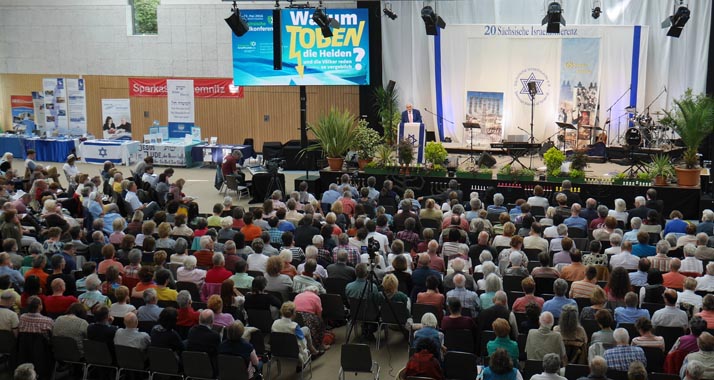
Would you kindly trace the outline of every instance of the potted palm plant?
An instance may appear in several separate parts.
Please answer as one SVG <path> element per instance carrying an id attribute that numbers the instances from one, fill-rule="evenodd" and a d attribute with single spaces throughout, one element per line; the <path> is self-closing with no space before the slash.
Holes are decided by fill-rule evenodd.
<path id="1" fill-rule="evenodd" d="M 701 171 L 698 167 L 698 159 L 697 155 L 699 147 L 707 136 L 714 130 L 714 99 L 703 94 L 693 95 L 692 90 L 688 89 L 680 99 L 675 101 L 675 110 L 665 112 L 666 117 L 660 121 L 663 126 L 670 127 L 679 135 L 686 148 L 683 157 L 684 167 L 675 166 L 679 186 L 698 186 Z"/>
<path id="2" fill-rule="evenodd" d="M 341 170 L 344 160 L 345 155 L 354 145 L 358 127 L 356 119 L 349 111 L 342 111 L 332 108 L 328 113 L 320 118 L 317 122 L 308 124 L 308 130 L 315 134 L 316 143 L 305 148 L 301 153 L 322 149 L 323 153 L 327 158 L 330 170 L 335 171 Z"/>
<path id="3" fill-rule="evenodd" d="M 674 167 L 668 155 L 662 154 L 658 154 L 651 156 L 651 162 L 647 166 L 647 172 L 650 177 L 654 178 L 654 182 L 656 186 L 666 186 L 670 178 L 675 176 L 675 172 Z"/>
<path id="4" fill-rule="evenodd" d="M 391 90 L 380 87 L 377 87 L 374 92 L 375 103 L 374 106 L 379 116 L 384 132 L 384 140 L 387 145 L 391 145 L 395 144 L 397 135 L 397 130 L 401 117 L 398 105 L 398 96 L 396 88 Z"/>
<path id="5" fill-rule="evenodd" d="M 372 161 L 375 156 L 377 148 L 382 142 L 383 139 L 377 131 L 368 127 L 366 120 L 360 118 L 355 139 L 355 148 L 357 153 L 358 159 L 359 170 L 364 170 L 366 164 Z"/>

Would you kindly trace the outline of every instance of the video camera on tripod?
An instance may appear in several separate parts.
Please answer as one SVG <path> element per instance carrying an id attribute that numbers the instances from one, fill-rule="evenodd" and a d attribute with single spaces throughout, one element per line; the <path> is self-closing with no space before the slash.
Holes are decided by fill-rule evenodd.
<path id="1" fill-rule="evenodd" d="M 374 262 L 378 251 L 380 250 L 381 246 L 379 242 L 377 241 L 372 237 L 368 239 L 368 243 L 367 246 L 363 246 L 363 251 L 369 255 L 369 259 L 370 263 Z"/>
<path id="2" fill-rule="evenodd" d="M 284 158 L 276 157 L 277 158 L 272 158 L 264 162 L 264 166 L 267 172 L 270 174 L 276 175 L 281 167 L 285 165 L 285 161 L 286 162 Z"/>

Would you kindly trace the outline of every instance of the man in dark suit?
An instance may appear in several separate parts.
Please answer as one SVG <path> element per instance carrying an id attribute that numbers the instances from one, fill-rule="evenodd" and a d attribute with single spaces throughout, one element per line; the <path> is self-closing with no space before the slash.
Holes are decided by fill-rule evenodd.
<path id="1" fill-rule="evenodd" d="M 647 220 L 647 216 L 650 210 L 650 209 L 646 207 L 646 202 L 645 198 L 641 196 L 637 196 L 635 199 L 635 208 L 628 210 L 628 215 L 627 226 L 629 229 L 631 219 L 634 217 L 640 217 L 642 221 Z"/>
<path id="2" fill-rule="evenodd" d="M 199 319 L 199 324 L 190 329 L 188 335 L 186 342 L 186 350 L 191 351 L 206 352 L 210 357 L 215 373 L 218 345 L 222 342 L 219 334 L 212 330 L 212 326 L 214 321 L 214 314 L 212 310 L 208 309 L 205 309 L 200 312 Z"/>
<path id="3" fill-rule="evenodd" d="M 348 260 L 348 256 L 346 251 L 342 250 L 338 250 L 337 257 L 337 262 L 326 267 L 328 278 L 333 279 L 339 279 L 346 280 L 350 282 L 354 281 L 356 277 L 355 269 L 347 265 Z"/>
<path id="4" fill-rule="evenodd" d="M 403 123 L 422 123 L 422 118 L 419 110 L 413 108 L 413 105 L 410 103 L 406 103 L 406 110 L 402 112 L 401 121 Z"/>
<path id="5" fill-rule="evenodd" d="M 493 330 L 492 324 L 497 318 L 502 318 L 509 322 L 511 326 L 511 331 L 510 333 L 511 339 L 516 340 L 518 335 L 517 323 L 514 316 L 507 307 L 507 297 L 506 293 L 502 291 L 497 291 L 493 299 L 493 304 L 492 306 L 481 311 L 478 316 L 478 325 L 481 330 Z"/>

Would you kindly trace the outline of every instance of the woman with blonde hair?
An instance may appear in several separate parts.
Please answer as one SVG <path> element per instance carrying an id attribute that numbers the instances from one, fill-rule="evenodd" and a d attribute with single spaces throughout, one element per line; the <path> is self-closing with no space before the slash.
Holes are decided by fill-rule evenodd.
<path id="1" fill-rule="evenodd" d="M 298 354 L 300 359 L 303 364 L 312 356 L 313 361 L 315 359 L 323 353 L 315 349 L 312 343 L 312 338 L 310 334 L 310 330 L 306 327 L 300 327 L 298 323 L 294 322 L 294 319 L 296 315 L 296 308 L 295 303 L 288 301 L 283 303 L 280 309 L 280 314 L 281 318 L 273 322 L 271 329 L 271 332 L 292 334 L 296 336 L 299 350 Z M 302 336 L 296 335 L 296 332 L 298 328 L 303 332 Z"/>
<path id="2" fill-rule="evenodd" d="M 592 320 L 596 320 L 595 315 L 598 311 L 606 308 L 607 301 L 607 297 L 603 289 L 598 286 L 593 292 L 590 297 L 591 305 L 583 308 L 580 313 L 580 322 L 587 319 Z"/>
<path id="3" fill-rule="evenodd" d="M 442 223 L 443 212 L 438 208 L 434 199 L 430 198 L 426 200 L 425 207 L 419 212 L 419 216 L 420 220 L 427 219 L 433 220 L 439 222 L 437 223 Z"/>
<path id="4" fill-rule="evenodd" d="M 138 235 L 142 230 L 142 226 L 144 217 L 144 213 L 140 210 L 136 210 L 133 214 L 131 220 L 128 224 L 126 228 L 126 232 L 134 235 Z"/>
<path id="5" fill-rule="evenodd" d="M 109 243 L 117 245 L 121 244 L 123 239 L 125 235 L 123 231 L 126 225 L 125 220 L 121 217 L 115 219 L 112 223 L 112 227 L 113 231 L 109 237 Z"/>
<path id="6" fill-rule="evenodd" d="M 228 313 L 223 313 L 223 301 L 220 295 L 214 294 L 209 297 L 207 301 L 207 308 L 214 312 L 214 318 L 213 325 L 216 326 L 226 327 L 231 325 L 235 321 L 232 315 Z"/>
<path id="7" fill-rule="evenodd" d="M 411 310 L 411 305 L 410 300 L 408 296 L 402 292 L 398 290 L 399 284 L 397 277 L 394 274 L 390 273 L 385 275 L 382 281 L 382 286 L 385 294 L 388 300 L 392 302 L 400 302 L 405 304 L 408 310 Z"/>
<path id="8" fill-rule="evenodd" d="M 342 200 L 336 200 L 332 205 L 330 210 L 335 216 L 335 221 L 333 222 L 336 226 L 340 228 L 340 232 L 338 234 L 342 232 L 346 232 L 348 227 L 350 224 L 350 217 L 344 213 L 344 206 Z"/>
<path id="9" fill-rule="evenodd" d="M 156 249 L 169 249 L 173 250 L 176 244 L 176 241 L 170 237 L 171 231 L 171 225 L 167 222 L 162 222 L 158 227 L 158 234 L 159 238 L 156 241 Z"/>

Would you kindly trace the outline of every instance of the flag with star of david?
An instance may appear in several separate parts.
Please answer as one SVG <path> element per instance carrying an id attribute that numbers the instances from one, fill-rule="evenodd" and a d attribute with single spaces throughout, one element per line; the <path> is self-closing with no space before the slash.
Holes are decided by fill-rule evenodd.
<path id="1" fill-rule="evenodd" d="M 398 134 L 399 140 L 406 139 L 413 144 L 416 151 L 416 158 L 415 163 L 424 163 L 424 157 L 425 133 L 425 128 L 423 123 L 400 123 Z"/>

